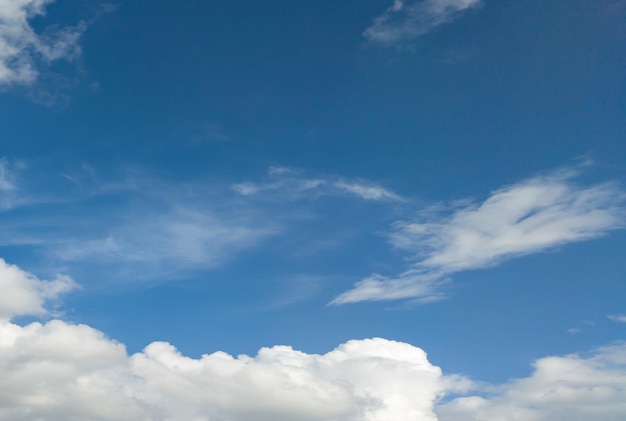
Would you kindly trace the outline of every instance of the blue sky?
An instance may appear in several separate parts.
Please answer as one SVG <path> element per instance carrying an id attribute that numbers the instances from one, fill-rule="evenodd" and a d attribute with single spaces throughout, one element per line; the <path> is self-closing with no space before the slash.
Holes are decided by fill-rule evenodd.
<path id="1" fill-rule="evenodd" d="M 514 0 L 180 1 L 130 2 L 0 0 L 0 259 L 0 365 L 8 375 L 0 383 L 0 420 L 58 419 L 119 420 L 499 420 L 617 420 L 626 418 L 626 291 L 624 257 L 626 241 L 626 1 Z M 117 402 L 115 410 L 101 407 L 101 401 Z"/>

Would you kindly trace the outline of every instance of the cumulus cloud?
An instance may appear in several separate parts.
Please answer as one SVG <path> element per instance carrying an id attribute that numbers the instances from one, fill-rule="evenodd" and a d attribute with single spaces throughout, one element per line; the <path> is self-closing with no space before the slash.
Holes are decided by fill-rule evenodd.
<path id="1" fill-rule="evenodd" d="M 0 85 L 29 84 L 36 80 L 38 74 L 37 65 L 63 59 L 71 59 L 80 53 L 79 39 L 84 29 L 84 24 L 73 27 L 49 28 L 39 35 L 28 22 L 32 17 L 45 15 L 45 7 L 54 0 L 0 0 Z"/>
<path id="2" fill-rule="evenodd" d="M 431 364 L 423 350 L 409 344 L 378 338 L 348 341 L 326 354 L 308 354 L 284 345 L 260 349 L 256 356 L 235 356 L 219 351 L 196 358 L 185 357 L 171 343 L 153 342 L 142 351 L 129 356 L 124 346 L 92 327 L 57 320 L 21 326 L 0 318 L 0 419 L 13 421 L 48 420 L 132 421 L 136 420 L 167 421 L 229 420 L 264 421 L 273 420 L 397 421 L 515 420 L 524 421 L 583 420 L 614 421 L 623 419 L 626 414 L 626 344 L 621 343 L 598 349 L 585 357 L 579 355 L 553 356 L 536 360 L 532 375 L 500 385 L 484 385 L 459 375 L 444 375 L 440 368 Z M 68 289 L 68 281 L 46 282 L 2 261 L 0 268 L 0 286 L 7 301 L 21 302 L 20 307 L 7 307 L 6 301 L 0 299 L 0 311 L 9 316 L 41 313 L 43 303 Z M 479 395 L 467 396 L 469 391 L 484 392 Z M 454 398 L 443 403 L 446 396 Z"/>
<path id="3" fill-rule="evenodd" d="M 325 354 L 308 354 L 286 346 L 263 348 L 254 356 L 240 355 L 236 357 L 220 351 L 194 358 L 184 356 L 170 343 L 154 342 L 136 354 L 128 356 L 124 346 L 91 327 L 54 320 L 45 324 L 33 323 L 23 327 L 9 322 L 0 322 L 0 397 L 0 420 L 25 421 L 36 419 L 109 421 L 144 420 L 159 421 L 186 420 L 276 421 L 285 420 L 386 421 L 461 421 L 476 420 L 561 421 L 580 420 L 617 421 L 626 417 L 626 345 L 620 344 L 599 349 L 586 357 L 575 355 L 545 357 L 536 361 L 532 375 L 500 385 L 477 383 L 459 375 L 447 376 L 429 362 L 424 351 L 409 344 L 378 338 L 350 341 Z M 474 389 L 482 394 L 457 397 Z M 444 403 L 446 394 L 454 398 Z"/>
<path id="4" fill-rule="evenodd" d="M 494 191 L 487 200 L 479 204 L 470 203 L 448 212 L 431 212 L 415 220 L 395 222 L 390 238 L 393 246 L 413 253 L 414 262 L 411 269 L 397 277 L 389 278 L 375 274 L 356 284 L 354 289 L 343 294 L 332 302 L 338 304 L 367 300 L 383 300 L 414 297 L 425 299 L 439 297 L 440 292 L 433 284 L 453 273 L 492 266 L 510 258 L 548 250 L 569 243 L 582 241 L 601 236 L 610 230 L 624 228 L 626 212 L 626 195 L 613 182 L 584 187 L 574 183 L 577 170 L 567 169 L 545 176 L 537 177 Z"/>
<path id="5" fill-rule="evenodd" d="M 534 371 L 530 377 L 515 380 L 495 388 L 495 392 L 484 396 L 469 396 L 457 398 L 437 408 L 439 421 L 477 421 L 481 420 L 500 421 L 510 420 L 525 421 L 563 421 L 580 420 L 617 421 L 626 418 L 626 344 L 622 343 L 599 349 L 586 358 L 579 355 L 554 356 L 538 359 L 534 365 Z"/>
<path id="6" fill-rule="evenodd" d="M 482 0 L 423 0 L 408 2 L 401 0 L 395 0 L 392 6 L 387 9 L 383 14 L 375 19 L 373 24 L 362 33 L 369 41 L 388 46 L 401 44 L 428 33 L 436 27 L 456 19 L 462 12 L 480 5 Z"/>
<path id="7" fill-rule="evenodd" d="M 101 332 L 84 325 L 72 325 L 56 320 L 45 324 L 34 323 L 23 327 L 6 322 L 0 324 L 0 394 L 3 398 L 0 408 L 0 419 L 23 420 L 43 419 L 50 420 L 148 420 L 155 421 L 178 420 L 339 420 L 344 421 L 435 420 L 434 405 L 445 384 L 440 369 L 430 364 L 423 350 L 407 344 L 377 338 L 350 341 L 323 355 L 307 354 L 283 345 L 261 349 L 255 357 L 243 355 L 234 357 L 223 352 L 217 352 L 194 359 L 181 355 L 172 345 L 162 342 L 152 343 L 141 352 L 128 357 L 122 345 L 105 337 Z"/>
<path id="8" fill-rule="evenodd" d="M 0 259 L 0 321 L 8 320 L 15 316 L 26 315 L 36 315 L 40 316 L 49 313 L 43 306 L 47 300 L 55 299 L 61 294 L 73 289 L 77 286 L 72 279 L 63 275 L 58 275 L 53 281 L 45 281 L 39 280 L 36 276 L 24 271 L 18 267 L 7 263 L 2 259 Z"/>

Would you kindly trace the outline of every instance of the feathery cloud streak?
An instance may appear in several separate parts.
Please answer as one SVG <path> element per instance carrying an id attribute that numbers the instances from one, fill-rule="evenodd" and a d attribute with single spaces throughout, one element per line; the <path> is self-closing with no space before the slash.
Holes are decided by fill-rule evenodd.
<path id="1" fill-rule="evenodd" d="M 37 34 L 29 23 L 30 18 L 45 15 L 45 7 L 54 0 L 0 0 L 0 86 L 18 84 L 30 84 L 36 80 L 38 73 L 37 68 L 39 64 L 52 62 L 61 59 L 71 59 L 80 54 L 79 38 L 84 30 L 84 23 L 74 27 L 50 28 L 41 34 Z"/>
<path id="2" fill-rule="evenodd" d="M 438 26 L 450 22 L 463 12 L 469 9 L 477 7 L 481 4 L 481 0 L 427 0 L 415 1 L 407 3 L 403 0 L 395 0 L 392 6 L 387 9 L 383 14 L 375 19 L 373 25 L 364 31 L 363 35 L 371 42 L 387 46 L 396 45 L 411 41 L 415 38 L 426 34 Z"/>
<path id="3" fill-rule="evenodd" d="M 404 201 L 405 199 L 390 190 L 370 181 L 361 179 L 349 180 L 339 177 L 319 177 L 311 178 L 299 176 L 299 171 L 282 167 L 270 167 L 268 171 L 269 181 L 258 183 L 248 181 L 235 184 L 231 187 L 239 194 L 245 196 L 251 196 L 271 193 L 275 196 L 292 200 L 301 198 L 306 195 L 313 196 L 355 196 L 366 201 Z"/>
<path id="4" fill-rule="evenodd" d="M 624 227 L 626 194 L 614 184 L 608 183 L 582 187 L 574 183 L 575 170 L 563 170 L 547 176 L 533 178 L 498 190 L 481 204 L 471 204 L 457 209 L 450 213 L 435 212 L 411 221 L 399 221 L 394 224 L 390 239 L 393 246 L 413 253 L 414 261 L 411 269 L 394 278 L 390 278 L 375 274 L 357 283 L 354 289 L 341 294 L 331 304 L 341 304 L 369 300 L 384 300 L 416 297 L 426 301 L 440 298 L 442 279 L 453 273 L 492 266 L 510 258 L 543 251 L 569 243 L 587 240 L 603 235 L 608 231 Z"/>

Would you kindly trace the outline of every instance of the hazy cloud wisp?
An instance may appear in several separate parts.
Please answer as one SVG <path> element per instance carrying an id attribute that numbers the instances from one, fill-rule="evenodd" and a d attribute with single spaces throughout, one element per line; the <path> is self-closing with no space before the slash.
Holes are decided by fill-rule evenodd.
<path id="1" fill-rule="evenodd" d="M 401 44 L 428 33 L 436 27 L 454 20 L 462 12 L 480 5 L 482 0 L 426 0 L 407 2 L 403 0 L 395 0 L 392 6 L 387 9 L 384 13 L 375 19 L 373 24 L 364 31 L 363 35 L 371 42 L 387 46 Z"/>

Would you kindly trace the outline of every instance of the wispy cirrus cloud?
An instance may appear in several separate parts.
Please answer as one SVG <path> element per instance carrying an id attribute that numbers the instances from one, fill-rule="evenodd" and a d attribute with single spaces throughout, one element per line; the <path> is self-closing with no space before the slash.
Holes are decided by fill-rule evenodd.
<path id="1" fill-rule="evenodd" d="M 79 39 L 85 29 L 85 23 L 72 27 L 50 27 L 41 33 L 37 33 L 30 24 L 29 20 L 37 16 L 45 15 L 45 9 L 54 0 L 0 0 L 0 86 L 6 86 L 18 84 L 24 85 L 33 83 L 37 78 L 39 72 L 38 67 L 61 59 L 70 60 L 80 55 Z"/>
<path id="2" fill-rule="evenodd" d="M 313 177 L 303 176 L 301 171 L 284 167 L 269 167 L 268 172 L 268 180 L 261 182 L 252 182 L 248 181 L 237 183 L 232 186 L 235 191 L 244 196 L 250 196 L 264 194 L 271 194 L 276 197 L 294 199 L 319 196 L 352 196 L 369 201 L 404 201 L 404 198 L 388 189 L 368 180 L 360 179 L 354 179 L 350 180 L 342 177 L 332 177 L 327 176 Z"/>
<path id="3" fill-rule="evenodd" d="M 579 172 L 575 169 L 566 169 L 544 176 L 529 179 L 493 192 L 489 198 L 480 204 L 470 203 L 449 211 L 433 211 L 414 220 L 395 222 L 389 239 L 394 247 L 413 253 L 414 262 L 409 270 L 396 277 L 387 277 L 375 274 L 357 283 L 353 289 L 342 294 L 331 303 L 340 304 L 370 300 L 386 300 L 403 298 L 436 299 L 441 297 L 441 282 L 453 273 L 492 266 L 511 258 L 544 251 L 566 244 L 598 237 L 614 229 L 624 228 L 626 220 L 626 194 L 614 183 L 597 184 L 585 187 L 574 182 Z"/>
<path id="4" fill-rule="evenodd" d="M 438 26 L 452 21 L 466 10 L 482 5 L 482 0 L 421 0 L 415 1 L 395 0 L 392 6 L 387 9 L 383 14 L 377 17 L 372 25 L 364 31 L 363 35 L 371 42 L 387 46 L 400 45 L 426 34 Z"/>
<path id="5" fill-rule="evenodd" d="M 615 322 L 622 323 L 626 323 L 626 314 L 611 314 L 613 315 L 608 315 L 607 318 Z"/>

